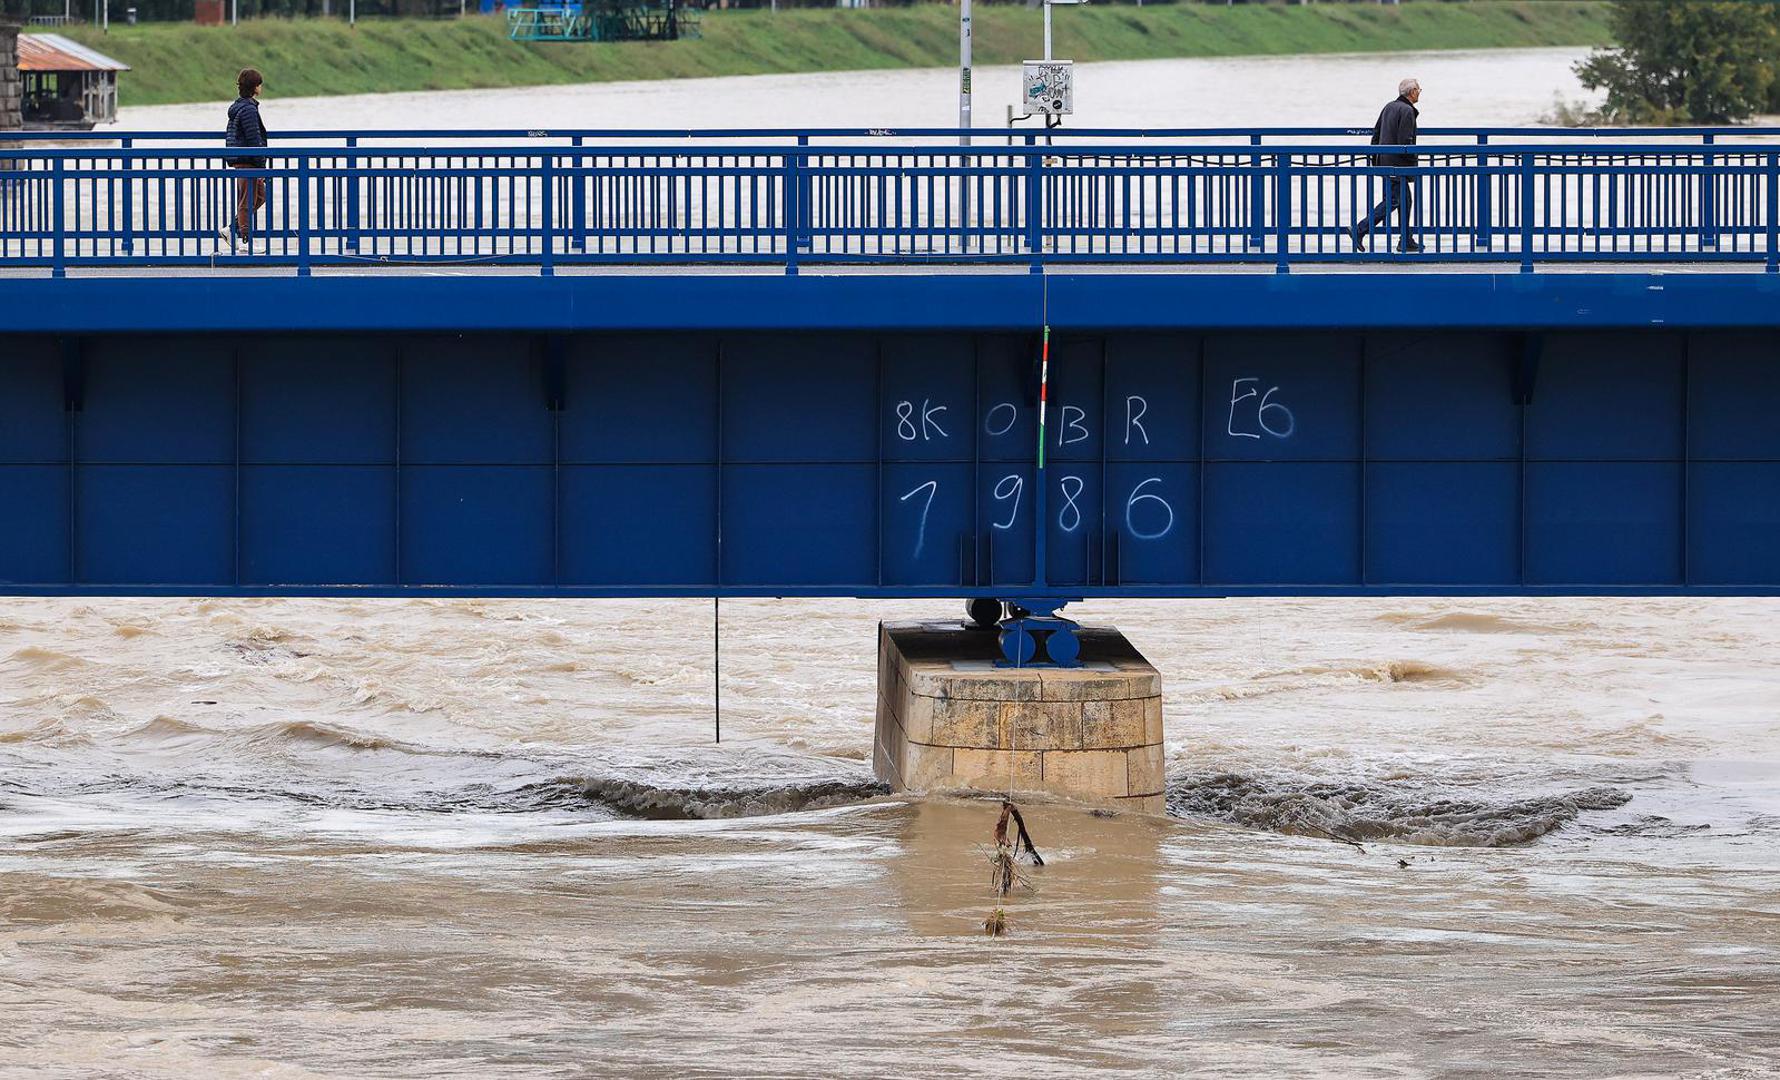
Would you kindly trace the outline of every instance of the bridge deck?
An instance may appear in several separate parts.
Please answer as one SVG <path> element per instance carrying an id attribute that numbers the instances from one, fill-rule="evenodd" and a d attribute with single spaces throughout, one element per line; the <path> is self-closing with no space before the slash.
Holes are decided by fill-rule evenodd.
<path id="1" fill-rule="evenodd" d="M 10 272 L 0 290 L 0 325 L 16 332 L 71 334 L 163 332 L 424 331 L 774 330 L 785 331 L 896 329 L 939 332 L 1031 330 L 1043 323 L 1070 329 L 1474 328 L 1503 330 L 1662 327 L 1675 328 L 1773 327 L 1780 318 L 1780 276 L 1749 268 L 1664 265 L 1659 272 L 1647 267 L 1580 266 L 1532 274 L 1418 266 L 1375 270 L 1324 268 L 1280 274 L 1264 268 L 1050 267 L 1038 276 L 1016 268 L 831 268 L 790 276 L 769 268 L 578 268 L 545 278 L 528 269 L 320 269 L 303 278 L 286 269 L 92 269 L 54 280 L 39 270 Z"/>

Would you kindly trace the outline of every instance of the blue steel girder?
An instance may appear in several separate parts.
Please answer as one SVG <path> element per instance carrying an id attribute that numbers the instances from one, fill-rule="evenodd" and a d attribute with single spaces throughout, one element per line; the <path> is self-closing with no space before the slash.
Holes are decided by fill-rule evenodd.
<path id="1" fill-rule="evenodd" d="M 1780 594 L 1780 314 L 1767 276 L 1084 275 L 1049 281 L 1054 344 L 1044 500 L 1036 498 L 1033 361 L 1041 287 L 1020 275 L 589 278 L 85 279 L 9 282 L 0 309 L 0 590 L 1 594 L 1029 597 L 1285 595 Z"/>

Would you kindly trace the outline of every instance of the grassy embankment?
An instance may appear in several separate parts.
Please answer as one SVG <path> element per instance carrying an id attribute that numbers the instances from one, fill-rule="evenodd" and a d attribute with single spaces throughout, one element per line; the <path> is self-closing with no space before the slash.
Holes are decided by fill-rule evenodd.
<path id="1" fill-rule="evenodd" d="M 500 19 L 362 21 L 355 31 L 339 20 L 254 20 L 234 29 L 163 23 L 113 27 L 108 36 L 87 28 L 70 28 L 69 34 L 133 66 L 121 82 L 122 103 L 136 105 L 215 100 L 229 96 L 235 71 L 250 64 L 265 72 L 269 86 L 283 97 L 386 91 L 510 87 L 580 82 L 949 65 L 957 62 L 957 15 L 950 5 L 930 4 L 904 8 L 719 11 L 705 15 L 703 40 L 609 45 L 512 43 Z M 1189 4 L 1071 8 L 1056 15 L 1056 53 L 1077 61 L 1421 49 L 1604 44 L 1609 40 L 1605 4 L 1591 0 L 1492 0 L 1488 2 L 1379 5 L 1234 6 Z M 976 63 L 1014 64 L 1035 51 L 1041 35 L 1038 11 L 1010 5 L 983 5 L 975 10 Z"/>

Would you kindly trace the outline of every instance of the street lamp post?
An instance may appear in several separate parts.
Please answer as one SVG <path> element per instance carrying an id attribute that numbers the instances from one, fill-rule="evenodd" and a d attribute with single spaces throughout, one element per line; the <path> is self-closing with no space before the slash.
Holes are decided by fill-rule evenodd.
<path id="1" fill-rule="evenodd" d="M 1044 47 L 1043 58 L 1047 62 L 1053 59 L 1052 46 L 1052 6 L 1059 4 L 1070 5 L 1085 4 L 1089 0 L 1042 0 L 1043 12 Z"/>

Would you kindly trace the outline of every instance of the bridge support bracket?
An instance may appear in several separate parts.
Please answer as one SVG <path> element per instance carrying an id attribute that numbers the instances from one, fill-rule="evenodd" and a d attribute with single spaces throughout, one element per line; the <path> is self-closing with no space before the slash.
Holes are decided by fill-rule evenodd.
<path id="1" fill-rule="evenodd" d="M 1020 668 L 1045 666 L 1067 668 L 1080 666 L 1079 624 L 1058 614 L 1068 599 L 1019 597 L 1004 600 L 1008 616 L 1000 621 L 999 643 L 1003 658 L 997 666 Z"/>

